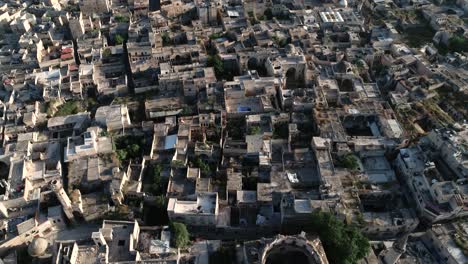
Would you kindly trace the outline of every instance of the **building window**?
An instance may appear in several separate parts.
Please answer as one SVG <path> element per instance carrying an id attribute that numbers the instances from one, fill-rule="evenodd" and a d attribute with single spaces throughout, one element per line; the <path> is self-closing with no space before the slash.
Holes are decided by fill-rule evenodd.
<path id="1" fill-rule="evenodd" d="M 43 235 L 46 235 L 50 233 L 51 231 L 50 227 L 49 229 L 48 227 L 43 233 Z"/>
<path id="2" fill-rule="evenodd" d="M 119 240 L 118 242 L 118 246 L 125 246 L 125 240 Z"/>

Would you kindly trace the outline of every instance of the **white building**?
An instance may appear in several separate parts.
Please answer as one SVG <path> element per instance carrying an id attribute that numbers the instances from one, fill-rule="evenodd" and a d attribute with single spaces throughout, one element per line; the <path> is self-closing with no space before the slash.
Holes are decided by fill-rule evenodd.
<path id="1" fill-rule="evenodd" d="M 81 158 L 92 156 L 103 153 L 112 153 L 112 143 L 110 138 L 106 137 L 98 137 L 97 130 L 88 129 L 89 130 L 77 137 L 69 137 L 67 140 L 67 144 L 64 155 L 64 161 L 67 162 L 75 160 Z"/>
<path id="2" fill-rule="evenodd" d="M 203 193 L 198 193 L 196 201 L 187 201 L 179 200 L 176 198 L 170 198 L 168 204 L 168 213 L 170 221 L 182 222 L 188 225 L 201 226 L 216 226 L 217 222 L 219 206 L 218 201 L 218 194 L 213 192 L 205 192 Z"/>
<path id="3" fill-rule="evenodd" d="M 446 129 L 442 129 L 440 130 L 435 130 L 431 131 L 425 139 L 431 147 L 435 148 L 435 151 L 440 153 L 441 158 L 452 171 L 456 174 L 459 179 L 464 179 L 468 178 L 468 160 L 467 156 L 468 152 L 466 145 L 468 142 L 468 129 L 458 132 Z"/>
<path id="4" fill-rule="evenodd" d="M 405 177 L 406 183 L 417 205 L 417 208 L 421 216 L 432 222 L 438 222 L 468 215 L 468 210 L 466 210 L 465 201 L 468 194 L 468 188 L 462 182 L 448 181 L 444 179 L 437 169 L 434 163 L 427 160 L 423 153 L 419 148 L 413 147 L 414 148 L 401 149 L 396 160 L 396 166 L 401 175 Z"/>

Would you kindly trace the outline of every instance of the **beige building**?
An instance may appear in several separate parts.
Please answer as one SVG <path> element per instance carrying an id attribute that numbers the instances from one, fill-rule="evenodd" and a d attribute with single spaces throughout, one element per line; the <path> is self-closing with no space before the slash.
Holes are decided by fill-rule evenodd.
<path id="1" fill-rule="evenodd" d="M 128 221 L 117 221 L 105 220 L 98 232 L 93 232 L 92 235 L 93 240 L 98 249 L 95 255 L 95 260 L 99 260 L 99 263 L 133 263 L 136 261 L 140 260 L 140 255 L 137 249 L 140 231 L 140 227 L 137 221 L 132 222 Z"/>
<path id="2" fill-rule="evenodd" d="M 67 13 L 68 20 L 69 22 L 69 26 L 73 39 L 77 39 L 84 35 L 85 31 L 85 26 L 83 22 L 83 15 L 80 11 L 79 15 L 75 15 L 73 14 Z"/>
<path id="3" fill-rule="evenodd" d="M 110 4 L 109 0 L 80 0 L 79 3 L 80 9 L 84 14 L 101 13 L 109 12 Z"/>
<path id="4" fill-rule="evenodd" d="M 95 120 L 99 126 L 107 128 L 107 131 L 121 131 L 126 129 L 130 127 L 131 123 L 127 105 L 111 105 L 109 106 L 103 106 L 98 108 L 95 115 Z"/>

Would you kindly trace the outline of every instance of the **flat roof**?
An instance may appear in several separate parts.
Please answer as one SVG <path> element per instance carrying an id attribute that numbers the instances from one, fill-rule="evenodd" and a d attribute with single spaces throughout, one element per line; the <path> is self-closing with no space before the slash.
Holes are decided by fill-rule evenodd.
<path id="1" fill-rule="evenodd" d="M 52 127 L 59 126 L 68 124 L 79 123 L 84 121 L 89 117 L 89 113 L 87 112 L 82 112 L 84 113 L 80 113 L 72 115 L 57 117 L 55 117 L 48 119 L 47 127 Z"/>
<path id="2" fill-rule="evenodd" d="M 237 201 L 241 203 L 256 203 L 257 199 L 256 191 L 237 191 Z"/>
<path id="3" fill-rule="evenodd" d="M 314 210 L 313 209 L 309 200 L 305 199 L 295 199 L 294 202 L 294 209 L 296 213 L 310 213 Z"/>
<path id="4" fill-rule="evenodd" d="M 328 23 L 344 22 L 344 20 L 341 15 L 340 12 L 334 11 L 329 11 L 325 12 L 320 12 L 320 16 L 323 22 Z"/>
<path id="5" fill-rule="evenodd" d="M 177 141 L 177 135 L 170 135 L 165 137 L 164 149 L 166 149 L 166 150 L 175 148 Z"/>

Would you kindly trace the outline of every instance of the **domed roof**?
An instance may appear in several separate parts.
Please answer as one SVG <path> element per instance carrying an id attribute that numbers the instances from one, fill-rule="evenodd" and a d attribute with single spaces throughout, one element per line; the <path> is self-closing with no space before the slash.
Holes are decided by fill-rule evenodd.
<path id="1" fill-rule="evenodd" d="M 28 253 L 33 257 L 37 257 L 43 255 L 46 251 L 48 247 L 48 241 L 45 239 L 41 237 L 36 237 L 38 238 L 34 238 L 31 243 L 28 247 Z"/>

